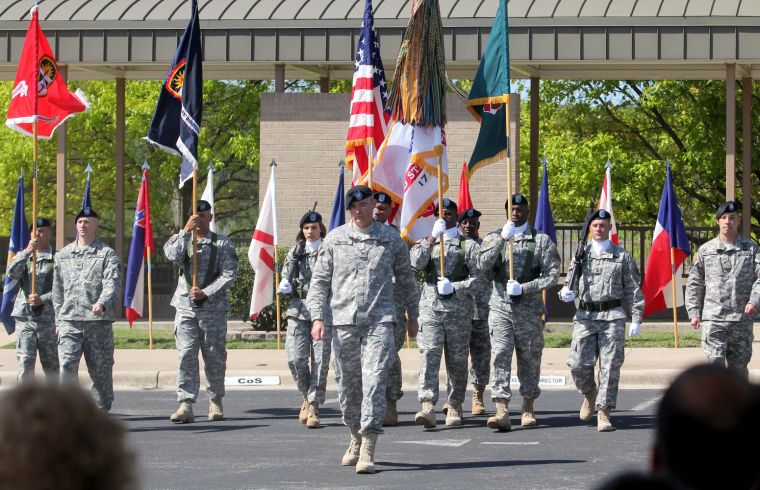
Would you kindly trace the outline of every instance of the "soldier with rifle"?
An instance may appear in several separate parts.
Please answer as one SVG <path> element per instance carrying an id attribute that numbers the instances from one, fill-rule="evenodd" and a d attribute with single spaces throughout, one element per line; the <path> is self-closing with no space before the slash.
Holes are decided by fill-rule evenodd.
<path id="1" fill-rule="evenodd" d="M 635 263 L 628 252 L 610 241 L 611 214 L 603 209 L 594 211 L 592 206 L 584 223 L 575 257 L 565 285 L 558 294 L 564 303 L 580 299 L 574 319 L 572 342 L 568 362 L 577 389 L 585 396 L 579 415 L 582 421 L 590 421 L 596 408 L 597 414 L 597 430 L 602 433 L 614 430 L 609 413 L 615 408 L 619 383 L 620 369 L 624 361 L 625 329 L 626 312 L 624 308 L 624 302 L 631 311 L 632 321 L 629 334 L 634 337 L 638 333 L 644 308 L 644 298 L 640 288 L 640 275 Z M 598 387 L 595 378 L 595 367 L 598 358 L 600 363 Z M 587 236 L 590 232 L 592 242 L 587 244 Z"/>

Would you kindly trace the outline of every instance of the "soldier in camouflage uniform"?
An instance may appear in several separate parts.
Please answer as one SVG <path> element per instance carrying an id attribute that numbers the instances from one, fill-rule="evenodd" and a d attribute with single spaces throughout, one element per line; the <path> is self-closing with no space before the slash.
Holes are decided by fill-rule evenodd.
<path id="1" fill-rule="evenodd" d="M 402 368 L 399 354 L 406 338 L 406 311 L 400 289 L 394 285 L 394 300 L 396 305 L 397 319 L 394 337 L 395 350 L 390 365 L 386 390 L 386 411 L 383 426 L 396 426 L 398 421 L 397 401 L 403 397 L 402 382 Z M 392 200 L 386 192 L 374 192 L 375 205 L 373 216 L 376 221 L 386 225 L 398 233 L 398 228 L 388 220 L 392 211 Z"/>
<path id="2" fill-rule="evenodd" d="M 165 256 L 180 268 L 180 277 L 171 304 L 176 310 L 174 332 L 179 358 L 177 381 L 178 410 L 169 416 L 173 423 L 194 423 L 192 404 L 196 402 L 200 387 L 200 378 L 198 356 L 199 348 L 205 363 L 206 390 L 209 400 L 208 421 L 223 420 L 222 399 L 225 393 L 227 313 L 229 308 L 226 292 L 235 279 L 238 267 L 238 261 L 235 249 L 227 237 L 210 231 L 210 224 L 213 218 L 210 203 L 201 199 L 195 206 L 195 214 L 191 215 L 183 229 L 169 239 L 164 246 Z M 193 230 L 197 236 L 197 286 L 193 288 Z"/>
<path id="3" fill-rule="evenodd" d="M 720 234 L 700 247 L 692 265 L 686 288 L 686 306 L 692 326 L 696 329 L 702 326 L 702 347 L 709 362 L 725 366 L 747 377 L 748 373 L 747 366 L 752 356 L 753 330 L 753 321 L 760 303 L 760 247 L 749 239 L 739 235 L 740 220 L 737 203 L 730 201 L 721 205 L 716 214 Z"/>
<path id="4" fill-rule="evenodd" d="M 113 383 L 112 372 L 114 360 L 114 345 L 112 325 L 115 320 L 115 308 L 120 286 L 120 263 L 115 251 L 96 238 L 99 221 L 97 212 L 86 206 L 76 215 L 77 240 L 63 248 L 54 258 L 53 302 L 58 332 L 58 350 L 61 382 L 78 381 L 79 360 L 84 356 L 92 383 L 92 393 L 98 407 L 105 411 L 110 411 L 113 399 Z"/>
<path id="5" fill-rule="evenodd" d="M 415 423 L 431 429 L 436 426 L 435 406 L 439 397 L 439 374 L 442 355 L 445 355 L 446 369 L 451 387 L 448 397 L 447 426 L 461 425 L 463 403 L 466 391 L 468 375 L 467 364 L 474 299 L 484 285 L 477 263 L 478 243 L 462 236 L 457 225 L 458 217 L 456 202 L 444 197 L 442 204 L 444 217 L 435 222 L 431 236 L 417 242 L 410 251 L 410 258 L 413 269 L 425 273 L 425 278 L 420 303 L 420 328 L 418 347 L 421 354 L 418 397 L 422 407 L 415 417 Z M 444 276 L 440 276 L 440 241 L 445 243 Z"/>
<path id="6" fill-rule="evenodd" d="M 470 366 L 469 376 L 473 387 L 471 405 L 471 412 L 473 416 L 486 414 L 483 398 L 485 389 L 490 379 L 491 346 L 488 322 L 489 316 L 489 303 L 492 289 L 490 271 L 481 268 L 484 280 L 484 287 L 481 292 L 474 297 L 473 309 L 474 313 L 469 344 Z M 459 219 L 459 223 L 462 235 L 475 241 L 482 246 L 483 240 L 479 235 L 481 213 L 474 209 L 468 209 L 461 212 Z"/>
<path id="7" fill-rule="evenodd" d="M 49 219 L 38 217 L 36 224 L 36 236 L 31 239 L 27 247 L 16 255 L 8 267 L 7 276 L 19 283 L 20 288 L 16 297 L 12 314 L 16 322 L 17 341 L 16 346 L 16 353 L 19 363 L 18 382 L 33 378 L 38 349 L 43 372 L 50 378 L 57 376 L 59 369 L 54 311 L 52 301 L 52 290 L 54 270 L 54 257 L 55 251 L 51 245 L 51 223 Z M 36 292 L 31 293 L 31 256 L 36 250 Z"/>
<path id="8" fill-rule="evenodd" d="M 557 248 L 546 234 L 538 232 L 528 224 L 529 210 L 527 198 L 521 194 L 516 194 L 511 197 L 512 215 L 500 232 L 488 234 L 480 250 L 479 265 L 483 270 L 491 271 L 493 278 L 493 288 L 489 321 L 492 348 L 494 353 L 493 367 L 492 398 L 497 406 L 497 414 L 487 420 L 488 427 L 504 431 L 512 429 L 508 411 L 508 404 L 512 394 L 510 386 L 513 349 L 517 357 L 517 374 L 520 384 L 520 393 L 523 398 L 521 421 L 523 427 L 536 426 L 533 402 L 541 393 L 539 386 L 541 362 L 544 343 L 544 305 L 541 292 L 557 283 L 559 275 L 560 260 Z M 514 280 L 510 280 L 508 244 L 511 239 L 513 246 L 512 255 Z M 505 203 L 505 209 L 509 210 L 509 203 Z"/>
<path id="9" fill-rule="evenodd" d="M 332 318 L 333 337 L 342 374 L 339 387 L 343 420 L 352 433 L 349 446 L 342 460 L 342 465 L 356 465 L 356 473 L 374 473 L 374 452 L 378 434 L 382 433 L 388 370 L 395 347 L 394 335 L 397 316 L 394 301 L 394 277 L 401 291 L 408 314 L 407 329 L 411 337 L 416 336 L 419 293 L 410 264 L 406 246 L 397 233 L 388 227 L 375 222 L 372 217 L 374 203 L 371 190 L 365 186 L 356 186 L 347 191 L 345 203 L 353 221 L 331 231 L 324 240 L 312 273 L 311 283 L 306 302 L 312 321 L 312 337 L 319 341 L 325 334 L 325 319 L 329 309 Z"/>
<path id="10" fill-rule="evenodd" d="M 288 322 L 287 326 L 286 351 L 289 367 L 297 386 L 304 398 L 299 415 L 299 420 L 309 428 L 319 428 L 320 424 L 318 409 L 324 403 L 331 350 L 331 330 L 328 329 L 323 340 L 316 341 L 311 338 L 311 318 L 304 302 L 309 289 L 312 268 L 316 261 L 319 248 L 326 233 L 321 214 L 309 210 L 300 220 L 300 230 L 297 239 L 297 245 L 289 251 L 282 272 L 282 279 L 278 288 L 278 294 L 291 296 L 287 313 Z"/>
<path id="11" fill-rule="evenodd" d="M 591 243 L 587 244 L 578 291 L 571 291 L 566 285 L 559 293 L 560 299 L 567 303 L 579 298 L 580 302 L 574 318 L 572 341 L 568 362 L 576 387 L 585 396 L 580 412 L 580 420 L 587 421 L 593 417 L 594 409 L 597 409 L 597 430 L 603 432 L 615 430 L 610 420 L 610 412 L 615 408 L 621 367 L 624 361 L 625 329 L 626 312 L 622 301 L 631 309 L 632 321 L 629 332 L 632 337 L 638 334 L 644 307 L 644 298 L 640 288 L 640 275 L 634 260 L 623 248 L 612 243 L 609 238 L 611 214 L 602 208 L 592 215 L 590 225 Z M 594 373 L 597 357 L 600 362 L 598 391 Z M 572 276 L 572 267 L 567 275 Z"/>

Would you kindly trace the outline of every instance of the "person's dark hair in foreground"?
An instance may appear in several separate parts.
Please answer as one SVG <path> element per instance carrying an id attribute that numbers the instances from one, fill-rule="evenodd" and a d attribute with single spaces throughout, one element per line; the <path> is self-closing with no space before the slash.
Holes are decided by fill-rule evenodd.
<path id="1" fill-rule="evenodd" d="M 690 368 L 677 377 L 665 393 L 658 409 L 655 442 L 652 457 L 652 469 L 654 474 L 667 477 L 689 488 L 700 489 L 732 488 L 737 489 L 757 488 L 760 483 L 760 466 L 757 462 L 756 446 L 760 432 L 760 402 L 757 388 L 736 373 L 718 365 L 705 364 Z"/>
<path id="2" fill-rule="evenodd" d="M 137 488 L 134 454 L 125 448 L 125 429 L 121 423 L 97 408 L 91 396 L 75 386 L 30 383 L 21 385 L 0 395 L 0 489 L 49 490 L 93 490 L 97 489 L 124 490 Z"/>

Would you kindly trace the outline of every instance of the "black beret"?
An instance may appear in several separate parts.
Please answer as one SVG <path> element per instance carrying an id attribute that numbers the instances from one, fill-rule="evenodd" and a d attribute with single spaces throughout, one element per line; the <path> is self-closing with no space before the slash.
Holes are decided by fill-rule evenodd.
<path id="1" fill-rule="evenodd" d="M 723 214 L 729 213 L 738 212 L 739 209 L 735 201 L 727 201 L 722 204 L 717 210 L 716 215 L 716 220 L 720 219 Z"/>
<path id="2" fill-rule="evenodd" d="M 611 221 L 612 216 L 611 215 L 607 210 L 603 209 L 597 209 L 591 217 L 590 221 L 593 221 L 597 219 L 603 219 L 601 220 Z"/>
<path id="3" fill-rule="evenodd" d="M 92 209 L 89 207 L 85 207 L 77 214 L 75 218 L 75 222 L 82 217 L 99 218 L 98 214 Z"/>
<path id="4" fill-rule="evenodd" d="M 383 192 L 375 192 L 374 194 L 374 198 L 376 202 L 384 203 L 389 205 L 393 202 L 392 201 L 390 197 L 387 193 Z"/>
<path id="5" fill-rule="evenodd" d="M 465 220 L 476 219 L 477 219 L 483 214 L 477 210 L 471 208 L 465 210 L 460 214 L 459 219 L 460 222 Z"/>
<path id="6" fill-rule="evenodd" d="M 302 217 L 300 221 L 299 227 L 302 228 L 306 224 L 322 222 L 322 218 L 321 214 L 315 211 L 307 211 Z"/>
<path id="7" fill-rule="evenodd" d="M 518 193 L 519 194 L 513 194 L 511 200 L 512 205 L 526 205 L 526 207 L 529 203 L 528 199 L 523 195 Z M 505 200 L 505 210 L 509 210 L 509 202 Z"/>
<path id="8" fill-rule="evenodd" d="M 361 201 L 368 198 L 373 196 L 373 192 L 369 187 L 362 185 L 358 185 L 353 187 L 347 191 L 345 198 L 345 206 L 347 211 L 354 201 Z"/>
<path id="9" fill-rule="evenodd" d="M 443 210 L 444 209 L 456 211 L 458 210 L 457 203 L 448 198 L 443 198 L 442 203 Z M 437 203 L 434 209 L 434 214 L 438 215 L 439 209 L 439 207 Z"/>
<path id="10" fill-rule="evenodd" d="M 199 200 L 196 205 L 196 212 L 208 212 L 212 211 L 212 209 L 211 204 L 207 201 L 203 200 Z"/>
<path id="11" fill-rule="evenodd" d="M 38 217 L 37 219 L 36 217 L 36 226 L 37 228 L 46 227 L 51 227 L 51 221 L 47 218 L 42 217 Z M 30 231 L 32 229 L 31 225 L 30 227 Z"/>

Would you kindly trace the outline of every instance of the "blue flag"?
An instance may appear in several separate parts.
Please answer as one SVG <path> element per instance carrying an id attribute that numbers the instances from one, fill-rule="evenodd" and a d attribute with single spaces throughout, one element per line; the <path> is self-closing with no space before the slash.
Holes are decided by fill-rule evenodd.
<path id="1" fill-rule="evenodd" d="M 198 167 L 197 149 L 202 117 L 202 51 L 197 0 L 193 0 L 191 17 L 181 39 L 173 60 L 162 87 L 146 140 L 168 152 L 183 156 L 180 174 L 180 187 L 192 177 L 193 169 Z"/>
<path id="2" fill-rule="evenodd" d="M 539 200 L 536 213 L 534 228 L 548 235 L 552 242 L 556 245 L 557 242 L 554 222 L 549 197 L 548 182 L 547 161 L 544 157 L 543 166 L 543 171 L 542 184 L 539 196 Z"/>
<path id="3" fill-rule="evenodd" d="M 91 181 L 91 175 L 88 171 L 86 181 L 86 186 L 83 198 L 82 205 L 82 209 L 88 208 L 92 209 L 92 204 L 90 195 Z"/>
<path id="4" fill-rule="evenodd" d="M 17 252 L 26 248 L 30 238 L 28 225 L 25 217 L 24 202 L 24 180 L 22 175 L 18 180 L 17 192 L 8 250 L 7 266 L 9 266 Z M 15 331 L 15 320 L 12 316 L 12 312 L 17 292 L 19 288 L 18 281 L 5 276 L 2 300 L 0 307 L 0 316 L 9 335 Z"/>
<path id="5" fill-rule="evenodd" d="M 344 224 L 345 224 L 344 186 L 344 165 L 341 163 L 338 182 L 331 215 L 330 230 L 332 230 Z"/>

